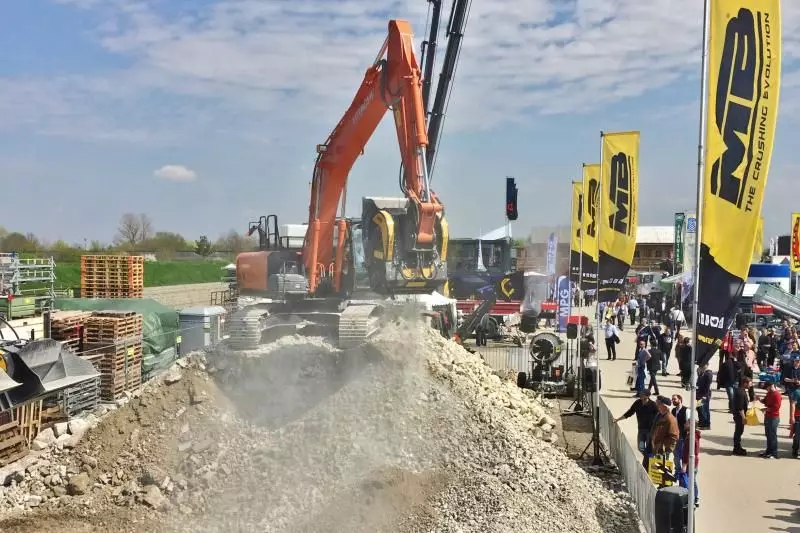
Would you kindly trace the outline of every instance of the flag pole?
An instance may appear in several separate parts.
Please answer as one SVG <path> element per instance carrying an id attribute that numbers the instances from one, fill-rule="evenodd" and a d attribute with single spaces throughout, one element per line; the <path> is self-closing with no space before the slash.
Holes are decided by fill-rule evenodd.
<path id="1" fill-rule="evenodd" d="M 693 297 L 692 329 L 693 345 L 691 357 L 690 406 L 691 414 L 689 422 L 689 448 L 687 469 L 689 476 L 688 489 L 689 495 L 687 533 L 694 533 L 695 487 L 696 474 L 695 469 L 696 452 L 695 438 L 697 419 L 696 413 L 697 405 L 696 390 L 697 370 L 696 365 L 698 354 L 698 305 L 700 292 L 701 250 L 703 219 L 703 206 L 705 171 L 705 144 L 708 126 L 707 121 L 708 93 L 708 57 L 710 45 L 710 15 L 711 8 L 708 0 L 704 0 L 703 30 L 703 47 L 701 65 L 701 90 L 700 123 L 698 142 L 697 186 L 695 247 L 693 251 L 695 255 Z"/>
<path id="2" fill-rule="evenodd" d="M 596 300 L 597 327 L 595 331 L 595 344 L 596 364 L 595 389 L 596 401 L 594 407 L 594 450 L 593 465 L 598 466 L 602 465 L 602 460 L 600 456 L 600 434 L 599 422 L 600 380 L 600 352 L 599 341 L 601 333 L 601 318 L 599 297 L 600 279 L 599 275 L 600 271 L 600 234 L 602 226 L 602 199 L 603 195 L 602 178 L 603 154 L 603 138 L 604 134 L 601 130 L 600 134 L 601 142 L 601 153 L 599 169 L 597 180 L 597 201 L 595 221 L 596 231 L 597 271 L 596 287 L 595 302 Z"/>
<path id="3" fill-rule="evenodd" d="M 583 289 L 582 277 L 583 275 L 583 252 L 584 230 L 583 212 L 586 208 L 586 197 L 584 188 L 582 184 L 581 195 L 581 201 L 579 207 L 581 208 L 580 221 L 580 245 L 579 266 L 578 287 L 579 301 L 580 307 L 585 306 L 585 295 Z M 585 167 L 585 162 L 581 168 Z M 583 177 L 583 173 L 581 173 L 581 178 Z M 583 184 L 583 179 L 581 179 L 581 183 Z"/>

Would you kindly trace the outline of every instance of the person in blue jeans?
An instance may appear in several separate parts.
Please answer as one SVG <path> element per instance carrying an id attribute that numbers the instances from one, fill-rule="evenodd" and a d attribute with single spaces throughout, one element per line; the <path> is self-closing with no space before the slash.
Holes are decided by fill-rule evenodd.
<path id="1" fill-rule="evenodd" d="M 637 421 L 637 445 L 640 452 L 643 456 L 643 460 L 647 462 L 651 432 L 658 410 L 655 402 L 650 399 L 650 394 L 649 390 L 643 388 L 639 392 L 638 398 L 624 414 L 612 421 L 617 424 L 621 420 L 629 418 L 635 414 Z"/>
<path id="2" fill-rule="evenodd" d="M 646 348 L 646 342 L 644 339 L 640 339 L 638 343 L 638 348 L 636 358 L 636 381 L 635 385 L 636 391 L 636 396 L 640 396 L 641 392 L 645 389 L 645 380 L 648 369 L 648 358 L 650 357 L 650 353 Z"/>
<path id="3" fill-rule="evenodd" d="M 681 451 L 681 470 L 675 469 L 680 473 L 679 480 L 679 485 L 684 488 L 688 488 L 689 474 L 688 470 L 689 460 L 689 443 L 688 439 L 691 417 L 695 415 L 687 410 L 686 420 L 681 432 L 686 435 L 686 439 L 684 439 Z M 695 473 L 694 485 L 695 507 L 699 507 L 700 503 L 698 487 L 698 479 L 701 432 L 696 429 L 694 437 L 695 441 L 694 475 Z M 676 449 L 676 457 L 679 455 Z"/>
<path id="4" fill-rule="evenodd" d="M 700 403 L 698 407 L 698 428 L 709 431 L 711 422 L 710 402 L 712 394 L 713 372 L 709 369 L 707 364 L 701 364 L 698 369 L 698 376 L 696 386 L 696 398 Z"/>

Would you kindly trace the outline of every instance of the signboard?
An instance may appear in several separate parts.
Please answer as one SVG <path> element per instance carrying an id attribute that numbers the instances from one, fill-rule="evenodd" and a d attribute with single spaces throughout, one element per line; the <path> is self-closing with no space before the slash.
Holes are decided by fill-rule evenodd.
<path id="1" fill-rule="evenodd" d="M 773 315 L 773 308 L 771 305 L 759 304 L 753 304 L 752 309 L 754 314 L 769 315 Z"/>
<path id="2" fill-rule="evenodd" d="M 675 213 L 674 226 L 675 226 L 674 235 L 674 247 L 673 249 L 674 265 L 683 264 L 684 247 L 683 230 L 685 214 L 681 212 L 682 213 Z"/>
<path id="3" fill-rule="evenodd" d="M 572 300 L 570 278 L 566 276 L 559 276 L 557 283 L 558 323 L 557 321 L 558 332 L 565 332 L 571 311 L 571 306 Z"/>

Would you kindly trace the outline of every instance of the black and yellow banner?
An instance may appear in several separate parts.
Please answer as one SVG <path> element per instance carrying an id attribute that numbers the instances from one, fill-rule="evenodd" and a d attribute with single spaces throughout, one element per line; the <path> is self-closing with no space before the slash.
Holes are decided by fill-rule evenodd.
<path id="1" fill-rule="evenodd" d="M 760 262 L 763 255 L 763 246 L 764 242 L 763 227 L 763 217 L 759 217 L 758 222 L 755 240 L 754 241 L 753 253 L 752 262 L 756 263 Z"/>
<path id="2" fill-rule="evenodd" d="M 790 267 L 792 272 L 800 272 L 800 213 L 793 213 L 791 220 L 790 247 Z"/>
<path id="3" fill-rule="evenodd" d="M 602 189 L 600 226 L 599 231 L 599 302 L 615 301 L 619 296 L 628 273 L 634 256 L 638 218 L 639 146 L 641 134 L 637 131 L 631 132 L 607 133 L 602 135 L 602 155 L 601 178 Z"/>
<path id="4" fill-rule="evenodd" d="M 581 212 L 582 258 L 582 275 L 581 286 L 582 290 L 595 291 L 597 282 L 597 269 L 598 251 L 597 238 L 599 221 L 597 220 L 600 195 L 599 187 L 600 169 L 600 164 L 584 164 L 582 184 L 583 194 L 583 204 Z"/>
<path id="5" fill-rule="evenodd" d="M 698 315 L 698 361 L 707 362 L 716 350 L 734 318 L 748 273 L 753 254 L 742 252 L 753 250 L 757 234 L 774 140 L 779 98 L 781 63 L 781 35 L 780 0 L 716 0 L 710 4 L 710 46 L 709 50 L 706 155 L 701 233 Z"/>
<path id="6" fill-rule="evenodd" d="M 580 182 L 572 182 L 571 236 L 570 243 L 570 280 L 577 283 L 580 273 L 581 234 L 582 206 L 582 198 L 583 184 Z"/>
<path id="7" fill-rule="evenodd" d="M 498 300 L 508 301 L 519 300 L 523 300 L 525 292 L 524 279 L 524 272 L 519 271 L 507 275 L 496 281 L 495 288 L 495 293 Z"/>

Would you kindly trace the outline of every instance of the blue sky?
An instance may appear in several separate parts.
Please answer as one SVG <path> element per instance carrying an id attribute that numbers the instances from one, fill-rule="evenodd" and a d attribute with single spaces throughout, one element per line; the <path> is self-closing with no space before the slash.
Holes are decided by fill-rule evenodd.
<path id="1" fill-rule="evenodd" d="M 277 213 L 282 222 L 305 222 L 316 144 L 323 142 L 349 103 L 382 42 L 389 17 L 410 19 L 420 42 L 426 26 L 426 0 L 15 0 L 4 3 L 0 38 L 0 175 L 9 196 L 0 224 L 10 230 L 31 231 L 48 240 L 111 240 L 122 212 L 148 212 L 158 230 L 178 231 L 188 238 L 245 229 L 248 221 L 262 214 Z M 702 2 L 688 0 L 474 0 L 432 184 L 445 204 L 453 234 L 465 237 L 503 224 L 504 176 L 515 175 L 520 192 L 520 217 L 513 230 L 520 237 L 532 226 L 568 223 L 570 179 L 578 179 L 581 163 L 599 160 L 599 131 L 641 129 L 640 224 L 670 225 L 674 211 L 694 208 Z M 784 65 L 778 137 L 769 179 L 764 215 L 768 234 L 788 233 L 790 211 L 799 210 L 796 180 L 800 165 L 794 138 L 800 115 L 800 3 L 784 1 L 783 6 Z M 391 118 L 388 114 L 351 173 L 348 212 L 357 215 L 362 195 L 396 195 L 399 158 Z"/>

